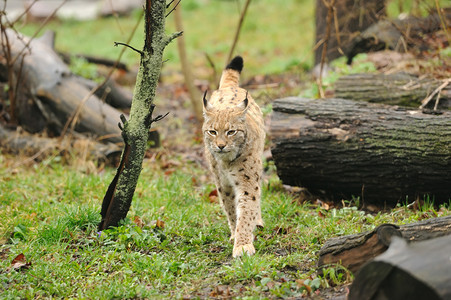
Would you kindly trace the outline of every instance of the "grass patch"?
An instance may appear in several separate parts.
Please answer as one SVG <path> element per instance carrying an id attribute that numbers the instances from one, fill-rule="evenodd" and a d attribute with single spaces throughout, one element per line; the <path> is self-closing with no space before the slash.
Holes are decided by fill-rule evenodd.
<path id="1" fill-rule="evenodd" d="M 256 256 L 231 259 L 232 247 L 225 218 L 218 204 L 209 202 L 206 197 L 213 187 L 206 179 L 207 171 L 192 162 L 184 161 L 176 172 L 166 172 L 161 161 L 145 162 L 128 218 L 117 228 L 97 232 L 101 200 L 115 170 L 108 169 L 99 173 L 87 173 L 79 165 L 63 166 L 57 162 L 46 162 L 27 167 L 11 167 L 12 157 L 0 156 L 0 263 L 0 291 L 3 298 L 135 298 L 180 298 L 188 295 L 203 297 L 227 294 L 242 297 L 282 297 L 306 295 L 310 291 L 321 290 L 351 281 L 350 275 L 339 271 L 341 267 L 327 269 L 321 276 L 316 273 L 316 253 L 329 237 L 370 230 L 385 222 L 402 224 L 451 212 L 446 208 L 437 211 L 430 201 L 415 211 L 402 206 L 388 213 L 368 214 L 352 206 L 329 210 L 307 203 L 300 204 L 280 189 L 280 184 L 274 174 L 270 174 L 263 191 L 263 212 L 265 227 L 256 231 Z M 27 269 L 13 269 L 10 262 L 21 252 L 32 265 Z"/>

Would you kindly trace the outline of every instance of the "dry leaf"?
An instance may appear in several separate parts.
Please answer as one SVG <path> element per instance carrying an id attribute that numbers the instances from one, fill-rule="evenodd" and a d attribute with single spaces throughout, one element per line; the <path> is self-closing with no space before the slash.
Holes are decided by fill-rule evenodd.
<path id="1" fill-rule="evenodd" d="M 31 266 L 31 262 L 27 262 L 24 254 L 22 253 L 21 253 L 14 258 L 11 263 L 11 268 L 17 271 L 27 269 Z"/>
<path id="2" fill-rule="evenodd" d="M 213 190 L 208 194 L 208 199 L 210 203 L 217 203 L 218 201 L 218 193 L 217 189 Z"/>
<path id="3" fill-rule="evenodd" d="M 164 175 L 168 176 L 174 173 L 175 171 L 175 169 L 167 169 L 164 173 Z"/>
<path id="4" fill-rule="evenodd" d="M 156 221 L 155 227 L 156 226 L 157 228 L 164 229 L 165 225 L 164 221 L 163 221 L 159 219 Z"/>
<path id="5" fill-rule="evenodd" d="M 230 290 L 229 286 L 225 285 L 217 285 L 210 294 L 210 297 L 214 297 L 215 298 L 220 296 L 223 298 L 227 298 L 231 296 Z"/>
<path id="6" fill-rule="evenodd" d="M 144 223 L 140 217 L 139 216 L 135 216 L 133 222 L 134 220 L 134 222 L 138 227 L 143 228 L 144 224 Z"/>
<path id="7" fill-rule="evenodd" d="M 310 286 L 305 284 L 304 281 L 305 280 L 297 279 L 296 281 L 298 288 L 300 288 L 304 287 L 305 289 L 309 295 L 311 294 L 312 290 Z"/>

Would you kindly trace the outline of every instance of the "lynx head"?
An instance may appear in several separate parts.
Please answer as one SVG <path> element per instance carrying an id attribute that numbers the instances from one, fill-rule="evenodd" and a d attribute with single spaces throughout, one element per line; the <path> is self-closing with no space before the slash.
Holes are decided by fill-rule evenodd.
<path id="1" fill-rule="evenodd" d="M 221 97 L 220 93 L 215 92 L 208 102 L 204 94 L 204 122 L 203 126 L 204 138 L 204 142 L 208 150 L 216 157 L 222 160 L 234 160 L 240 155 L 243 147 L 246 142 L 247 129 L 246 122 L 246 115 L 248 108 L 248 102 L 247 93 L 238 104 L 224 107 L 218 106 L 220 107 L 211 106 L 209 102 L 214 102 L 213 98 Z"/>

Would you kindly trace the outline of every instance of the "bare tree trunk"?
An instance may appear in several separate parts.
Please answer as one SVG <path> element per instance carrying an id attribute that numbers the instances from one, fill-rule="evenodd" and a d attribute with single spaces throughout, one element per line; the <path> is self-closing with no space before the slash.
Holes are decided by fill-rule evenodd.
<path id="1" fill-rule="evenodd" d="M 181 35 L 180 31 L 169 36 L 165 35 L 165 18 L 166 4 L 164 0 L 146 0 L 145 13 L 145 40 L 143 52 L 128 46 L 141 54 L 140 66 L 137 77 L 130 114 L 130 120 L 126 122 L 125 117 L 121 117 L 123 123 L 122 134 L 125 144 L 120 165 L 115 176 L 108 189 L 104 198 L 101 211 L 102 219 L 99 225 L 99 230 L 118 225 L 119 221 L 125 218 L 129 210 L 140 173 L 142 169 L 142 164 L 147 145 L 149 130 L 152 123 L 162 118 L 160 116 L 152 120 L 152 114 L 154 107 L 153 102 L 161 69 L 164 49 L 173 39 Z"/>
<path id="2" fill-rule="evenodd" d="M 187 56 L 184 37 L 182 35 L 177 41 L 178 50 L 183 74 L 184 74 L 185 84 L 188 90 L 193 109 L 196 118 L 200 123 L 203 119 L 202 113 L 201 98 L 201 94 L 194 84 L 194 80 L 193 75 L 191 71 L 191 67 L 188 61 Z M 183 32 L 183 26 L 181 13 L 181 9 L 176 9 L 174 12 L 174 16 L 176 28 L 176 31 Z"/>

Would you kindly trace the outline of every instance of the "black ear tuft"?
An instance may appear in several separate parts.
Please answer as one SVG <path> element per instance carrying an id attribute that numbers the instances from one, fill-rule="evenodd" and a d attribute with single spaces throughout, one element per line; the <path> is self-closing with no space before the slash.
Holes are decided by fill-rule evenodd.
<path id="1" fill-rule="evenodd" d="M 246 96 L 243 102 L 244 104 L 245 110 L 247 108 L 248 104 L 248 91 L 246 91 Z"/>
<path id="2" fill-rule="evenodd" d="M 207 102 L 206 95 L 208 90 L 205 90 L 203 97 L 203 102 L 204 108 L 206 108 L 208 103 Z"/>
<path id="3" fill-rule="evenodd" d="M 238 71 L 240 74 L 243 68 L 243 58 L 240 56 L 236 56 L 236 57 L 232 59 L 230 63 L 226 66 L 226 69 L 230 69 Z"/>

